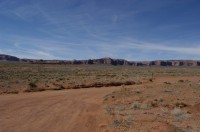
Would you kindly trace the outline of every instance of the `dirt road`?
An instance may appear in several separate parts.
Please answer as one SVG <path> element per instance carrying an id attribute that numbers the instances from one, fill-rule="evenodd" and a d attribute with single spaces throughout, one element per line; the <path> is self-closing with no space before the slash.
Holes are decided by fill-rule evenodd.
<path id="1" fill-rule="evenodd" d="M 105 114 L 102 103 L 103 100 L 102 97 L 107 94 L 117 89 L 116 87 L 112 87 L 108 88 L 96 88 L 84 89 L 72 90 L 54 91 L 50 91 L 31 93 L 23 94 L 25 93 L 14 95 L 0 95 L 0 132 L 95 132 L 102 131 L 104 125 L 107 124 L 108 119 Z"/>

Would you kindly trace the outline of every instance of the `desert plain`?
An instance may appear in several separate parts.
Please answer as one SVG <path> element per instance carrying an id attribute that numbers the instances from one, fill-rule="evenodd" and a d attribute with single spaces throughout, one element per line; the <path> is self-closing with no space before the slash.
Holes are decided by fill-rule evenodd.
<path id="1" fill-rule="evenodd" d="M 141 67 L 104 65 L 76 65 L 54 64 L 36 64 L 11 62 L 0 62 L 0 132 L 126 132 L 200 132 L 200 71 L 199 67 L 151 67 L 147 66 Z"/>

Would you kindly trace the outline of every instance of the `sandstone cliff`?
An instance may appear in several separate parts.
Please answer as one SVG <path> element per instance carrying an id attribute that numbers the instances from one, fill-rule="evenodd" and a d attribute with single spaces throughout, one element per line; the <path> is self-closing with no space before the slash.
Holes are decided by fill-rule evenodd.
<path id="1" fill-rule="evenodd" d="M 113 59 L 108 57 L 108 58 L 93 59 L 83 60 L 43 60 L 25 59 L 21 59 L 13 56 L 0 54 L 0 61 L 24 62 L 27 62 L 36 64 L 40 63 L 41 64 L 75 64 L 73 65 L 83 64 L 94 65 L 92 64 L 107 65 L 120 65 L 137 66 L 200 66 L 200 60 L 166 60 L 148 61 L 129 61 L 122 59 Z"/>

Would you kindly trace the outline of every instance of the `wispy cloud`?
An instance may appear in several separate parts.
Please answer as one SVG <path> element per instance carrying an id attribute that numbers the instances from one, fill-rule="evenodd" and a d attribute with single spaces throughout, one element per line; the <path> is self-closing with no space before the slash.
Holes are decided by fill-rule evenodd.
<path id="1" fill-rule="evenodd" d="M 123 40 L 123 39 L 116 42 L 115 43 L 115 47 L 118 47 L 120 49 L 133 49 L 131 50 L 137 49 L 151 51 L 153 52 L 166 51 L 185 54 L 198 55 L 200 55 L 200 44 L 197 43 L 195 47 L 179 46 L 171 46 L 174 45 L 181 45 L 181 43 L 179 44 L 176 43 L 176 44 L 171 43 L 170 45 L 168 44 L 164 44 L 160 43 L 156 44 L 140 41 L 137 40 L 137 41 L 129 39 L 130 40 Z M 107 44 L 110 45 L 112 44 Z"/>

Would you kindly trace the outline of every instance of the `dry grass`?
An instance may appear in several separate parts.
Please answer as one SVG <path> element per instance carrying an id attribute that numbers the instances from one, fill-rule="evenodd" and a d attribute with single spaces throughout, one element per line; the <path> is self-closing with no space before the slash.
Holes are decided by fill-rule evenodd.
<path id="1" fill-rule="evenodd" d="M 8 63 L 0 62 L 0 94 L 11 89 L 14 89 L 19 92 L 24 91 L 24 88 L 31 87 L 31 89 L 26 91 L 36 91 L 36 88 L 33 90 L 33 87 L 37 87 L 41 89 L 48 90 L 76 89 L 82 88 L 99 87 L 121 86 L 122 85 L 132 85 L 138 83 L 138 80 L 143 79 L 148 79 L 150 76 L 150 72 L 146 72 L 145 68 L 137 69 L 131 67 L 121 66 L 117 66 L 87 65 L 55 65 L 45 64 L 47 65 L 39 64 L 17 63 Z"/>

